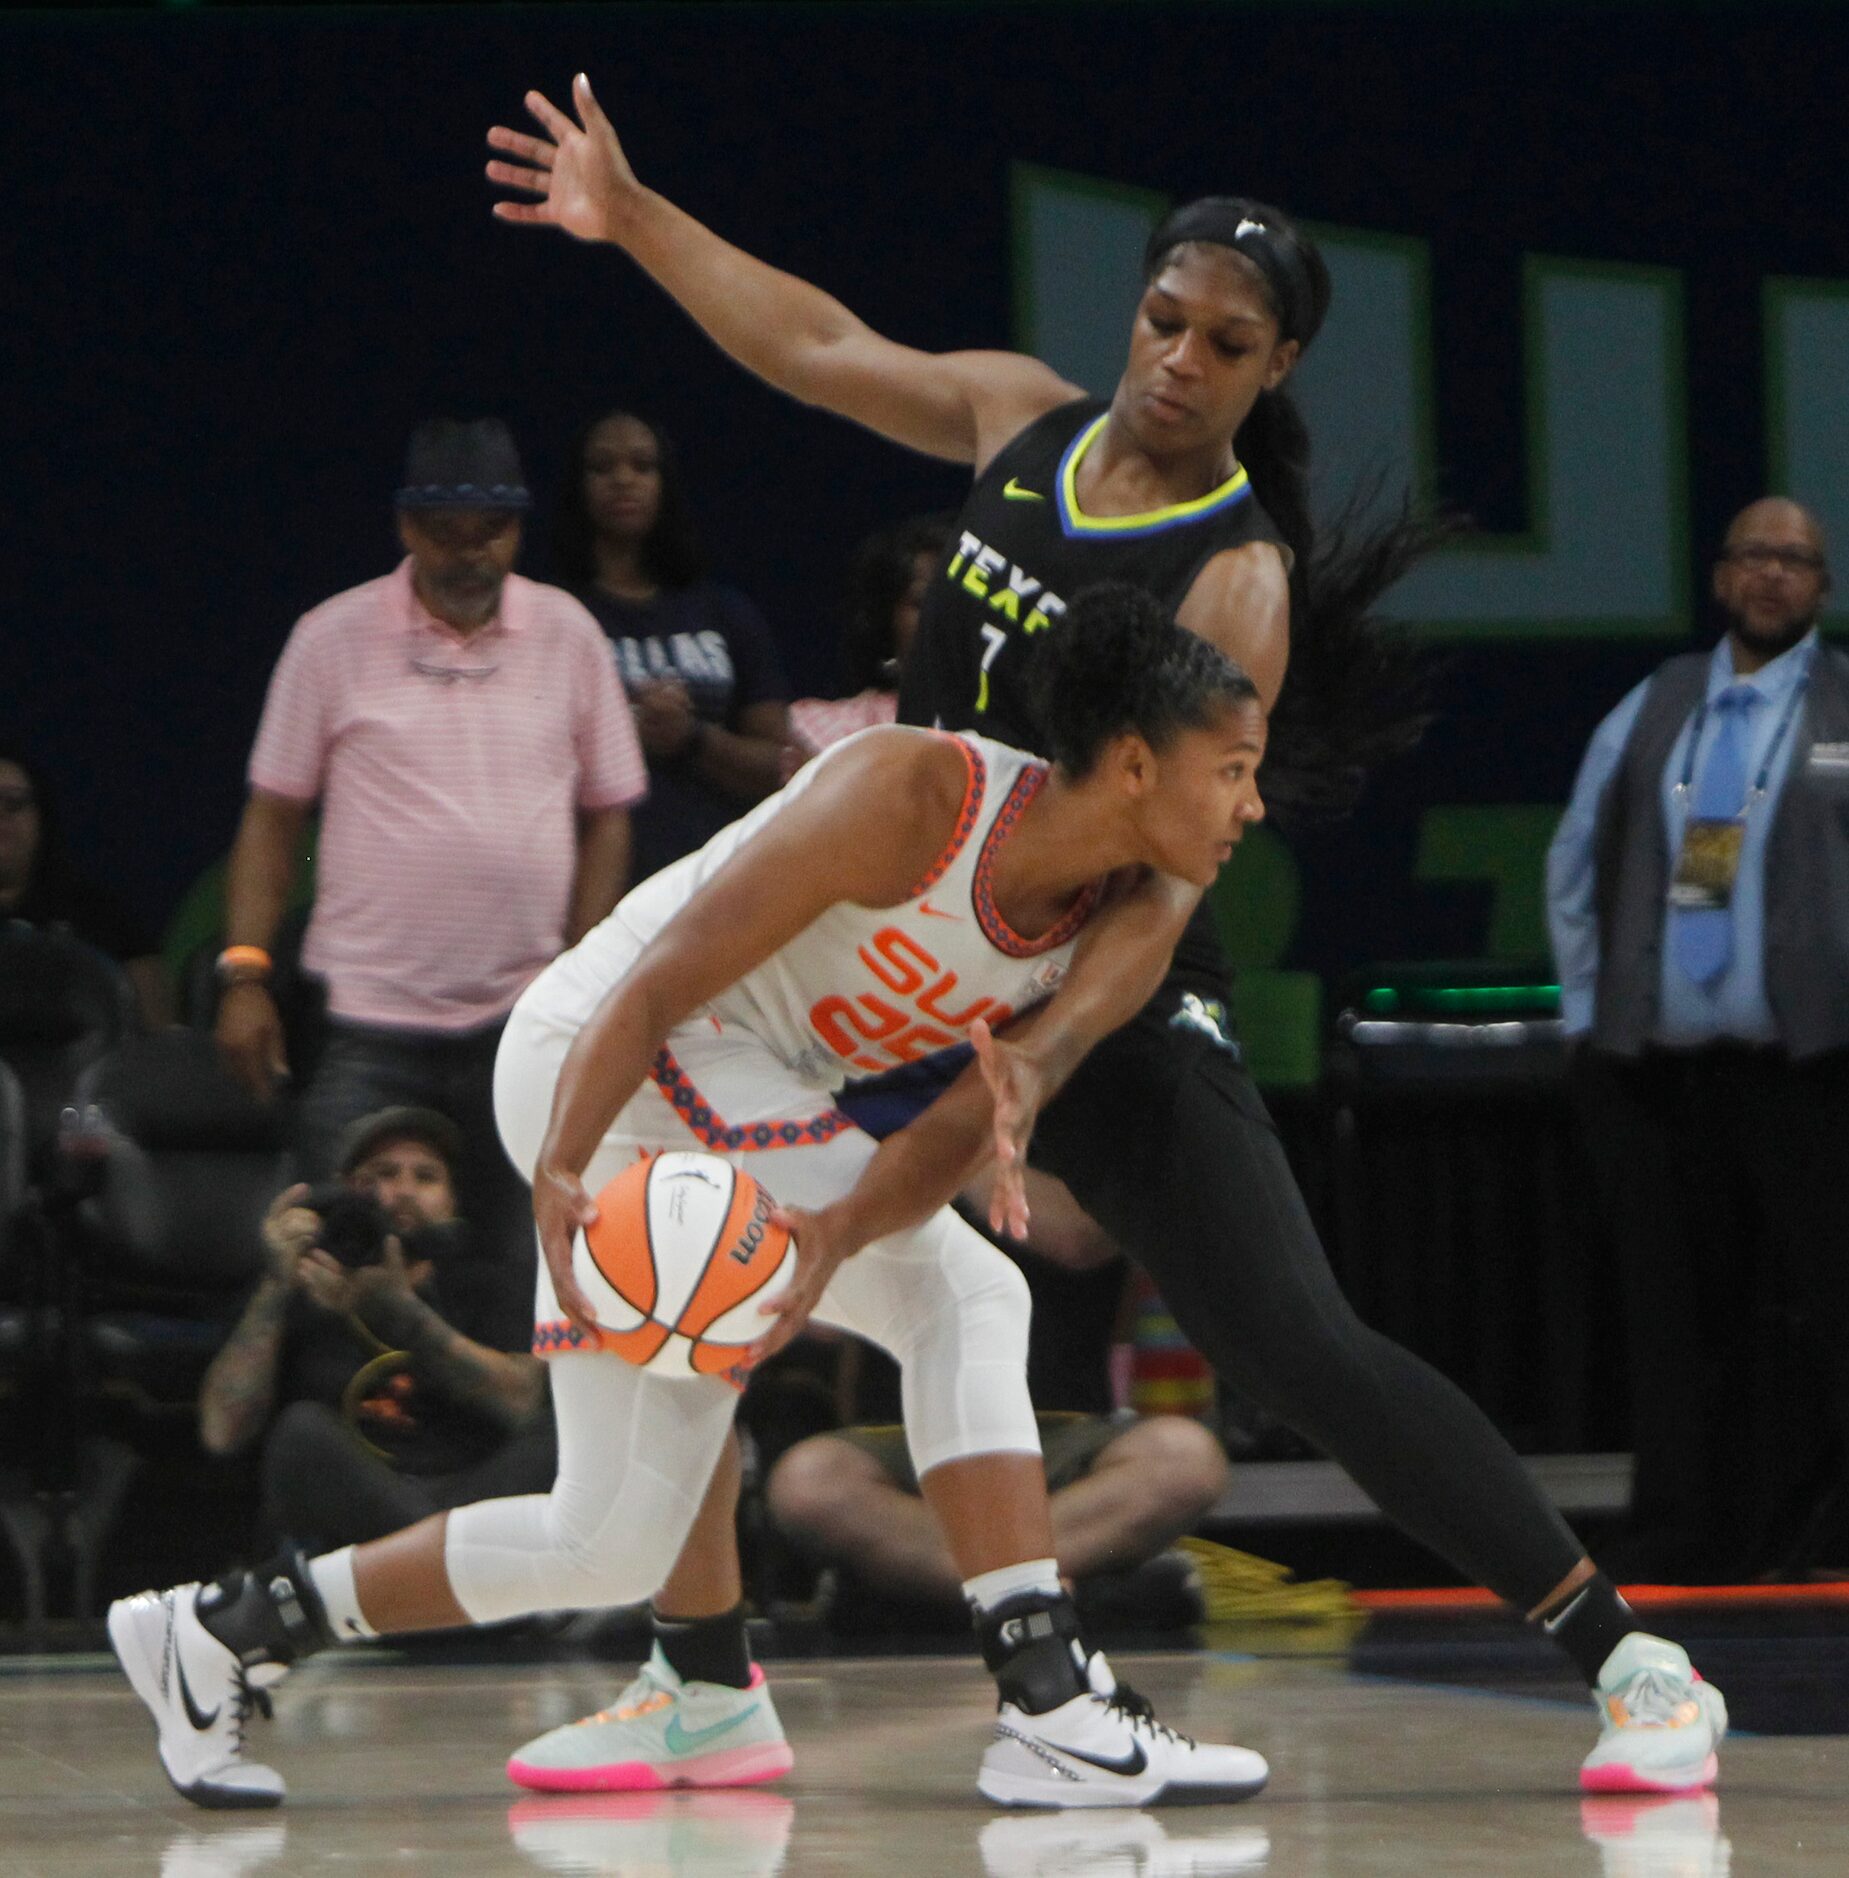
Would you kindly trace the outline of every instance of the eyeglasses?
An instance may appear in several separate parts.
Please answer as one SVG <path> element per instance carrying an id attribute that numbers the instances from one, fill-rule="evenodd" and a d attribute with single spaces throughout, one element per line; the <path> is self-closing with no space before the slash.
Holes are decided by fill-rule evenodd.
<path id="1" fill-rule="evenodd" d="M 499 662 L 478 666 L 447 665 L 424 660 L 414 656 L 409 661 L 410 669 L 416 674 L 435 679 L 445 684 L 450 684 L 464 680 L 484 680 L 494 675 L 500 668 Z"/>
<path id="2" fill-rule="evenodd" d="M 36 798 L 31 790 L 23 788 L 0 788 L 0 813 L 23 814 L 30 812 L 36 807 Z"/>
<path id="3" fill-rule="evenodd" d="M 1826 567 L 1825 556 L 1813 550 L 1758 543 L 1748 543 L 1723 550 L 1721 559 L 1751 571 L 1766 571 L 1775 567 L 1791 574 L 1816 573 Z"/>

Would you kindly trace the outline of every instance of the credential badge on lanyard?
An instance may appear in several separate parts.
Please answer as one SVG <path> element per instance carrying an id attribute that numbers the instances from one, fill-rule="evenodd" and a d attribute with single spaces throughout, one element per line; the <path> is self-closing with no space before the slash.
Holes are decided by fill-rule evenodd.
<path id="1" fill-rule="evenodd" d="M 1802 701 L 1809 674 L 1807 669 L 1797 681 L 1758 772 L 1737 815 L 1729 817 L 1688 816 L 1667 897 L 1669 906 L 1683 910 L 1725 910 L 1730 906 L 1740 864 L 1749 815 L 1766 796 L 1770 774 Z M 1674 789 L 1679 801 L 1688 802 L 1696 756 L 1709 707 L 1705 696 L 1691 726 L 1682 774 Z"/>

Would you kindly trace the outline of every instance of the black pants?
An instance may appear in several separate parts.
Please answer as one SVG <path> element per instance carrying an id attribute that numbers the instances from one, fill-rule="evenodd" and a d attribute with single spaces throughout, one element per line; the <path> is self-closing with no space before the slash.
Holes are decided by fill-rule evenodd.
<path id="1" fill-rule="evenodd" d="M 1793 1064 L 1778 1050 L 1720 1045 L 1693 1051 L 1653 1051 L 1634 1061 L 1588 1050 L 1575 1067 L 1576 1097 L 1617 1251 L 1624 1304 L 1636 1464 L 1632 1521 L 1640 1568 L 1681 1577 L 1730 1579 L 1768 1570 L 1796 1540 L 1824 1483 L 1838 1475 L 1849 1428 L 1849 1250 L 1843 1242 L 1843 1164 L 1849 1136 L 1849 1052 Z"/>
<path id="2" fill-rule="evenodd" d="M 363 1445 L 336 1410 L 314 1400 L 287 1405 L 267 1432 L 261 1457 L 263 1541 L 270 1544 L 286 1537 L 314 1552 L 395 1534 L 430 1514 L 485 1499 L 550 1491 L 558 1471 L 555 1438 L 550 1412 L 474 1464 L 448 1473 L 421 1475 L 399 1473 Z"/>
<path id="3" fill-rule="evenodd" d="M 1230 1384 L 1335 1458 L 1400 1527 L 1459 1570 L 1522 1609 L 1534 1606 L 1575 1566 L 1583 1549 L 1489 1420 L 1447 1378 L 1359 1321 L 1335 1281 L 1263 1102 L 1233 1049 L 1215 1034 L 1174 1015 L 1177 999 L 1168 992 L 1091 1054 L 1041 1120 L 1032 1152 L 1034 1162 L 1064 1180 L 1080 1203 L 1147 1271 L 1187 1336 Z"/>
<path id="4" fill-rule="evenodd" d="M 408 1104 L 432 1107 L 451 1117 L 463 1135 L 465 1158 L 459 1185 L 461 1210 L 482 1235 L 482 1243 L 506 1247 L 511 1255 L 530 1263 L 536 1256 L 529 1189 L 502 1149 L 492 1110 L 493 1069 L 503 1023 L 457 1034 L 392 1029 L 334 1020 L 297 1117 L 297 1148 L 305 1179 L 329 1178 L 342 1131 L 357 1118 L 389 1105 Z"/>

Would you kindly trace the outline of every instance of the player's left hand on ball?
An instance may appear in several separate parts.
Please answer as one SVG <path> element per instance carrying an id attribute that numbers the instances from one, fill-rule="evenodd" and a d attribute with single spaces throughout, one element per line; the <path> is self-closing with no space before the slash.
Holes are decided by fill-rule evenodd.
<path id="1" fill-rule="evenodd" d="M 789 1231 L 796 1250 L 796 1273 L 788 1287 L 759 1310 L 775 1322 L 745 1354 L 745 1367 L 754 1367 L 782 1349 L 801 1332 L 836 1271 L 853 1250 L 825 1214 L 778 1207 L 771 1210 L 771 1223 Z"/>
<path id="2" fill-rule="evenodd" d="M 988 1214 L 991 1229 L 1020 1241 L 1026 1238 L 1030 1221 L 1025 1185 L 1028 1149 L 1045 1091 L 1040 1067 L 1020 1047 L 995 1037 L 986 1021 L 978 1018 L 971 1026 L 970 1039 L 993 1102 L 994 1173 Z"/>

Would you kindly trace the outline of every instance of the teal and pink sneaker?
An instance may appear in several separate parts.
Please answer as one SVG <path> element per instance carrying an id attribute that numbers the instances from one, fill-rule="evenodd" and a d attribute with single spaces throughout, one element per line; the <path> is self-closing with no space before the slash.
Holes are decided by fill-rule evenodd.
<path id="1" fill-rule="evenodd" d="M 1603 1723 L 1600 1739 L 1581 1767 L 1581 1788 L 1594 1793 L 1680 1793 L 1707 1787 L 1718 1778 L 1717 1748 L 1727 1730 L 1727 1710 L 1719 1691 L 1698 1676 L 1681 1645 L 1635 1631 L 1621 1641 L 1604 1663 L 1592 1698 Z"/>
<path id="2" fill-rule="evenodd" d="M 754 1666 L 751 1686 L 742 1690 L 721 1684 L 682 1681 L 657 1645 L 639 1674 L 610 1708 L 546 1733 L 519 1749 L 506 1764 L 510 1779 L 524 1788 L 552 1792 L 645 1791 L 682 1787 L 719 1788 L 745 1786 L 778 1779 L 791 1769 L 793 1758 L 761 1669 Z"/>

